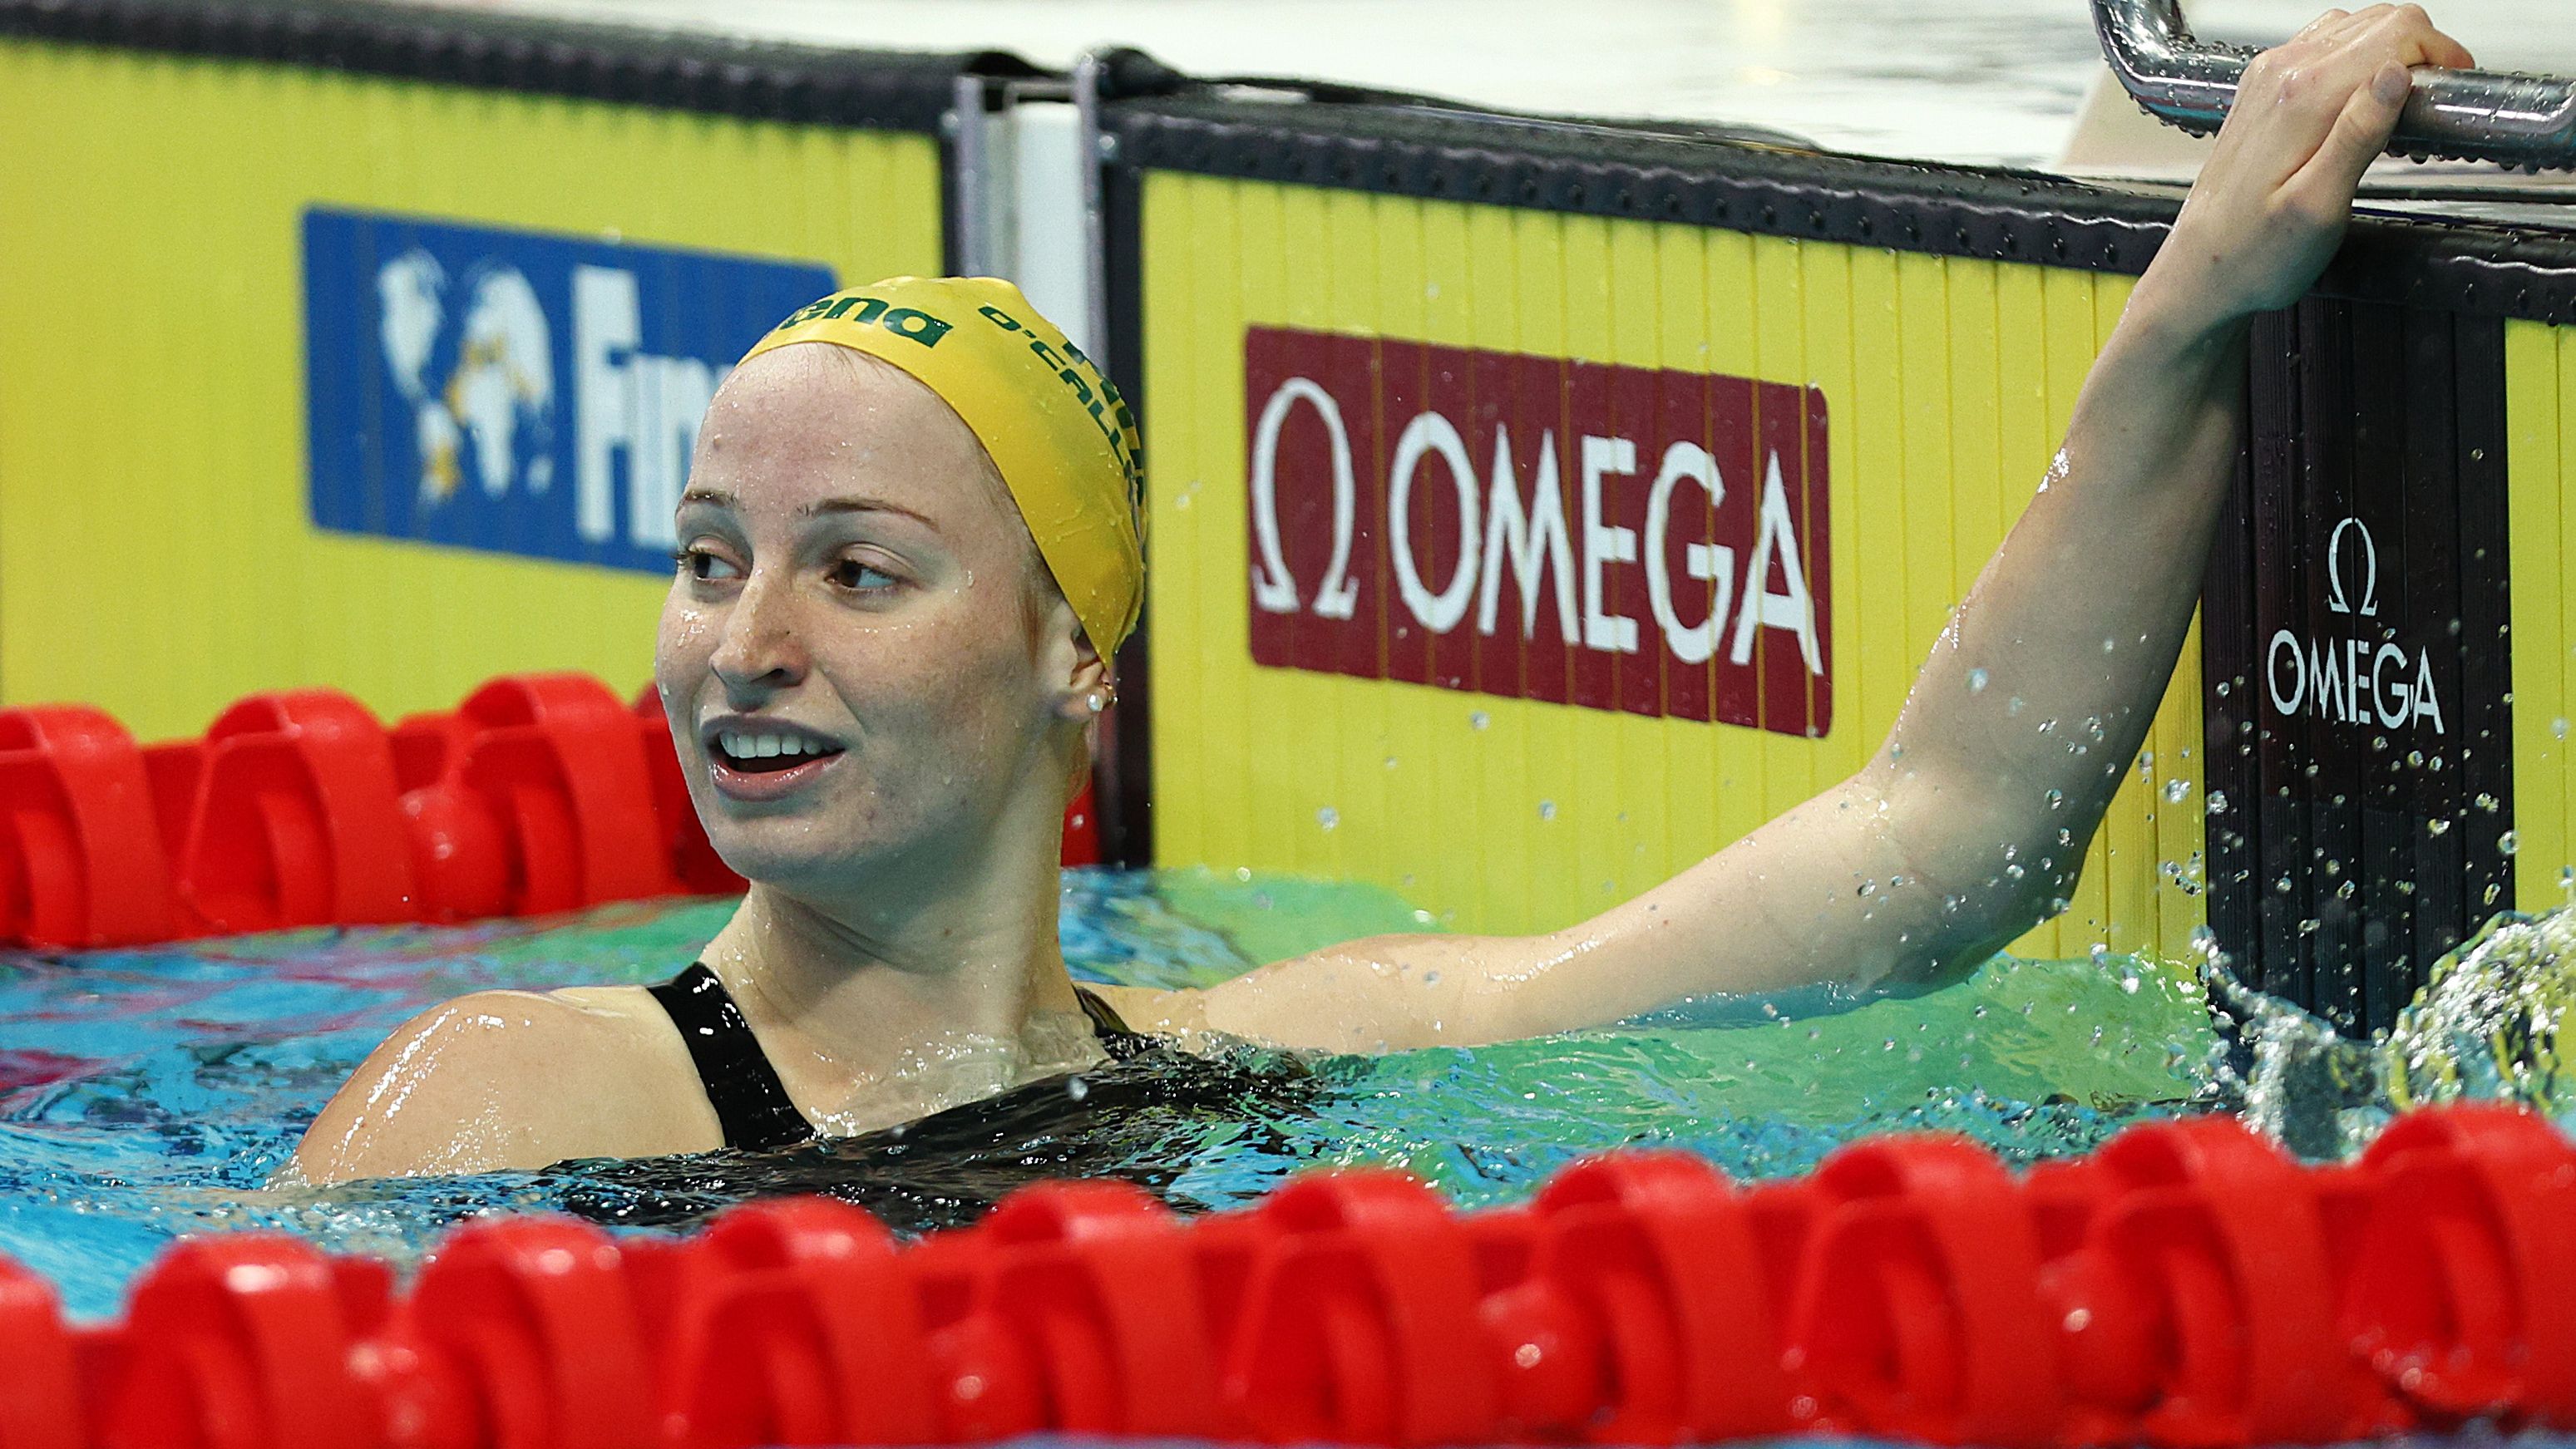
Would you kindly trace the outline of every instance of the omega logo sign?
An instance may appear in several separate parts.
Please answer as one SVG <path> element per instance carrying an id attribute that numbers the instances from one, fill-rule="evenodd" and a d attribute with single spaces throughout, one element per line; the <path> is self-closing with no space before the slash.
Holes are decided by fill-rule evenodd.
<path id="1" fill-rule="evenodd" d="M 1257 663 L 1822 736 L 1832 718 L 1825 400 L 1817 390 L 1735 378 L 1281 329 L 1252 329 L 1245 338 L 1250 645 Z"/>
<path id="2" fill-rule="evenodd" d="M 2359 621 L 2378 618 L 2379 554 L 2375 538 L 2361 518 L 2348 516 L 2333 526 L 2325 549 L 2328 614 L 2350 620 L 2352 632 L 2303 638 L 2287 626 L 2273 633 L 2265 654 L 2265 679 L 2272 709 L 2286 717 L 2310 717 L 2334 723 L 2404 729 L 2427 725 L 2436 736 L 2447 732 L 2428 651 L 2419 645 L 2412 656 L 2382 628 L 2379 642 L 2362 637 Z"/>

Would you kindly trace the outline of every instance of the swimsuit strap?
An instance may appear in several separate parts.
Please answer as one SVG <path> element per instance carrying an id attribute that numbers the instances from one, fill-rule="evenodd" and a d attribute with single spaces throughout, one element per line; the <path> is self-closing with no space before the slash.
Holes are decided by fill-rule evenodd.
<path id="1" fill-rule="evenodd" d="M 818 1134 L 792 1101 L 736 1003 L 712 970 L 698 961 L 667 982 L 646 988 L 670 1017 L 682 1037 L 723 1130 L 727 1147 L 763 1151 L 812 1140 Z M 1131 1030 L 1115 1010 L 1097 995 L 1076 985 L 1075 994 L 1103 1047 L 1115 1059 L 1131 1058 L 1151 1040 Z"/>
<path id="2" fill-rule="evenodd" d="M 1073 989 L 1081 1009 L 1092 1024 L 1096 1034 L 1104 1038 L 1114 1035 L 1133 1034 L 1118 1013 L 1100 997 L 1076 983 Z"/>
<path id="3" fill-rule="evenodd" d="M 1127 1060 L 1152 1045 L 1152 1038 L 1133 1031 L 1114 1008 L 1094 993 L 1077 984 L 1073 987 L 1081 1009 L 1090 1021 L 1103 1048 L 1114 1060 Z"/>
<path id="4" fill-rule="evenodd" d="M 740 1010 L 715 974 L 701 962 L 692 964 L 667 983 L 646 987 L 676 1025 L 701 1079 L 703 1089 L 721 1124 L 727 1147 L 767 1151 L 813 1139 L 817 1133 L 791 1100 Z"/>

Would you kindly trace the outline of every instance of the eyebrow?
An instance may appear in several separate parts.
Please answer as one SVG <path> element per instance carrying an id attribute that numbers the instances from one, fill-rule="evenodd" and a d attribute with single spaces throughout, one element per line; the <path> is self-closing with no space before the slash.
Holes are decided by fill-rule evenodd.
<path id="1" fill-rule="evenodd" d="M 863 497 L 832 497 L 809 503 L 796 512 L 801 520 L 844 514 L 889 513 L 912 519 L 935 532 L 943 531 L 935 520 L 913 509 L 886 500 Z M 740 500 L 733 494 L 720 489 L 692 485 L 680 498 L 681 505 L 699 504 L 731 510 L 737 507 Z"/>

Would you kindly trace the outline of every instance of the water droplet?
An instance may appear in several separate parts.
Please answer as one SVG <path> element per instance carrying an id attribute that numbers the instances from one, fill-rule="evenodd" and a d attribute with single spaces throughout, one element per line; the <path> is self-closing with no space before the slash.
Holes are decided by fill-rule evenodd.
<path id="1" fill-rule="evenodd" d="M 2191 788 L 2191 781 L 2178 778 L 2167 782 L 2163 790 L 2164 797 L 2168 803 L 2181 804 L 2189 795 Z"/>
<path id="2" fill-rule="evenodd" d="M 1317 813 L 1317 819 L 1320 827 L 1328 832 L 1338 826 L 1338 811 L 1333 806 L 1320 807 Z"/>
<path id="3" fill-rule="evenodd" d="M 1066 1086 L 1066 1095 L 1070 1100 L 1078 1102 L 1084 1100 L 1089 1094 L 1091 1089 L 1087 1079 L 1079 1075 L 1075 1075 L 1068 1080 Z"/>
<path id="4" fill-rule="evenodd" d="M 2053 788 L 2046 791 L 2043 798 L 2048 808 L 2054 810 L 2062 808 L 2064 803 L 2063 793 L 2059 790 Z"/>
<path id="5" fill-rule="evenodd" d="M 1487 729 L 1490 723 L 1490 716 L 1486 711 L 1478 710 L 1471 713 L 1469 720 L 1472 729 L 1481 731 Z"/>
<path id="6" fill-rule="evenodd" d="M 2228 800 L 2224 791 L 2213 790 L 2208 793 L 2206 804 L 2206 813 L 2213 816 L 2224 813 L 2228 807 Z"/>
<path id="7" fill-rule="evenodd" d="M 1543 820 L 1553 820 L 1557 813 L 1557 806 L 1553 800 L 1541 800 L 1538 805 L 1538 815 Z"/>
<path id="8" fill-rule="evenodd" d="M 2498 838 L 2497 847 L 2501 853 L 2509 856 L 2517 853 L 2519 846 L 2518 832 L 2509 829 Z"/>
<path id="9" fill-rule="evenodd" d="M 1391 755 L 1384 758 L 1384 768 L 1391 770 L 1398 768 L 1398 757 Z"/>
<path id="10" fill-rule="evenodd" d="M 1990 681 L 1988 671 L 1980 667 L 1971 669 L 1967 676 L 1967 686 L 1972 693 L 1984 691 Z"/>
<path id="11" fill-rule="evenodd" d="M 2448 819 L 2436 818 L 2427 821 L 2427 828 L 2429 835 L 2437 837 L 2447 833 L 2452 824 Z"/>
<path id="12" fill-rule="evenodd" d="M 2570 731 L 2570 722 L 2567 718 L 2561 717 L 2553 720 L 2551 726 L 2552 733 L 2555 738 L 2561 740 L 2568 738 Z"/>
<path id="13" fill-rule="evenodd" d="M 2489 813 L 2493 813 L 2500 809 L 2501 802 L 2491 793 L 2482 792 L 2475 797 L 2474 802 L 2477 808 Z"/>

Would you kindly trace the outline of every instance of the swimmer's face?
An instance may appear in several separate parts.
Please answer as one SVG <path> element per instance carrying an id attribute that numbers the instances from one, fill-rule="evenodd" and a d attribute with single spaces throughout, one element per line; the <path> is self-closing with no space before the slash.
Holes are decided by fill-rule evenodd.
<path id="1" fill-rule="evenodd" d="M 720 857 L 747 878 L 821 900 L 851 892 L 858 872 L 955 869 L 989 849 L 998 831 L 1045 830 L 1048 851 L 1063 807 L 1067 751 L 1095 679 L 1070 609 L 1053 589 L 1007 490 L 974 435 L 930 390 L 894 367 L 845 349 L 815 343 L 781 348 L 746 362 L 721 388 L 703 425 L 677 524 L 679 563 L 660 621 L 655 676 L 696 808 Z"/>

